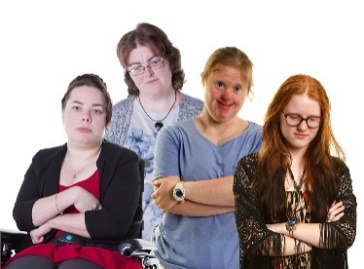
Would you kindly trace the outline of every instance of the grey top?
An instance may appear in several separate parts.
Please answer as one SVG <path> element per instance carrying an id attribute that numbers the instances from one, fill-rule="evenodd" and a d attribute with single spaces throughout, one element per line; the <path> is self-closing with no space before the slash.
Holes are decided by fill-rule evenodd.
<path id="1" fill-rule="evenodd" d="M 147 117 L 141 108 L 135 96 L 131 96 L 117 103 L 113 107 L 113 113 L 111 122 L 106 131 L 105 139 L 111 142 L 116 143 L 132 150 L 137 153 L 138 157 L 145 160 L 145 174 L 143 200 L 143 218 L 144 222 L 143 239 L 150 240 L 154 229 L 160 222 L 162 218 L 162 211 L 156 206 L 151 198 L 153 191 L 152 180 L 152 176 L 154 164 L 154 147 L 157 136 L 159 132 L 155 129 L 153 121 Z M 201 113 L 203 106 L 203 101 L 181 93 L 177 96 L 180 100 L 179 107 L 173 110 L 163 123 L 166 126 L 176 121 L 180 122 L 186 120 L 193 118 Z"/>

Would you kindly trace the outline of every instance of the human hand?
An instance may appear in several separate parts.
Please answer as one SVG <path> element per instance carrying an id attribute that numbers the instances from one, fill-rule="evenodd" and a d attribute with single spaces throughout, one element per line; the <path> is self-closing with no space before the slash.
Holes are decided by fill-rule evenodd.
<path id="1" fill-rule="evenodd" d="M 173 191 L 174 187 L 179 180 L 179 178 L 177 177 L 167 177 L 169 178 L 164 178 L 155 180 L 153 183 L 154 192 L 151 197 L 154 201 L 157 206 L 165 213 L 169 211 L 172 207 L 178 203 L 173 197 Z"/>
<path id="2" fill-rule="evenodd" d="M 73 186 L 75 193 L 75 200 L 74 205 L 77 210 L 81 213 L 83 213 L 87 211 L 90 211 L 101 210 L 102 207 L 98 200 L 94 195 L 82 188 L 77 186 L 75 186 L 74 188 Z"/>
<path id="3" fill-rule="evenodd" d="M 37 244 L 42 243 L 44 239 L 44 235 L 50 232 L 51 230 L 51 228 L 46 223 L 33 230 L 29 232 L 33 244 Z"/>
<path id="4" fill-rule="evenodd" d="M 345 208 L 342 201 L 338 202 L 334 201 L 330 208 L 329 209 L 327 215 L 327 222 L 331 222 L 338 221 L 342 217 L 344 216 L 344 212 Z"/>

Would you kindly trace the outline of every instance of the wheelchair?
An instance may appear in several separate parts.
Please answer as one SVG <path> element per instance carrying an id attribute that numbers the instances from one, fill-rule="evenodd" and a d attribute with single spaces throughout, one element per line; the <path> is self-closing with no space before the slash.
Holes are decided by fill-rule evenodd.
<path id="1" fill-rule="evenodd" d="M 146 240 L 141 239 L 142 232 L 143 228 L 143 220 L 139 220 L 136 224 L 140 224 L 140 229 L 139 238 L 125 240 L 118 245 L 118 249 L 121 255 L 122 255 L 134 258 L 142 265 L 142 268 L 149 269 L 156 269 L 160 268 L 156 258 L 153 253 L 154 253 L 155 247 L 153 243 Z M 0 228 L 0 268 L 2 268 L 3 264 L 17 252 L 18 245 L 27 234 L 26 232 L 13 230 L 6 230 Z M 142 194 L 144 190 L 144 161 L 140 159 L 139 162 L 139 167 L 142 184 L 141 184 L 140 207 L 142 204 Z"/>

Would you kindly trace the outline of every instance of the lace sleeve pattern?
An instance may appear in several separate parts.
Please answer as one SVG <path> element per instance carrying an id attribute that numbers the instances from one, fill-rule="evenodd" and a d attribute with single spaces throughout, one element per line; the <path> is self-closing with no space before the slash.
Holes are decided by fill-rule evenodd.
<path id="1" fill-rule="evenodd" d="M 336 249 L 341 249 L 345 251 L 351 246 L 354 242 L 356 234 L 356 210 L 357 204 L 355 195 L 353 194 L 352 183 L 349 170 L 346 166 L 338 168 L 337 175 L 339 178 L 339 185 L 336 197 L 335 198 L 336 201 L 343 201 L 345 208 L 345 215 L 339 220 L 335 222 L 329 223 L 328 222 L 320 224 L 320 248 L 329 249 L 335 248 Z"/>
<path id="2" fill-rule="evenodd" d="M 278 256 L 282 255 L 282 250 L 284 246 L 284 236 L 273 232 L 268 229 L 257 205 L 258 198 L 250 188 L 251 181 L 254 175 L 256 166 L 257 156 L 255 153 L 242 159 L 238 164 L 234 177 L 235 212 L 237 228 L 239 234 L 241 254 L 247 255 Z"/>
<path id="3" fill-rule="evenodd" d="M 285 237 L 269 230 L 266 225 L 264 219 L 258 206 L 259 198 L 250 187 L 254 176 L 257 163 L 257 154 L 253 154 L 247 156 L 240 160 L 234 175 L 234 183 L 233 187 L 235 199 L 235 214 L 240 243 L 240 268 L 282 268 L 274 265 L 275 257 L 282 257 L 285 246 Z M 283 259 L 285 262 L 290 261 L 298 261 L 303 267 L 285 263 L 284 268 L 328 268 L 332 269 L 341 268 L 348 268 L 347 259 L 347 250 L 354 242 L 356 231 L 356 199 L 353 193 L 349 169 L 344 165 L 337 169 L 337 174 L 340 179 L 335 201 L 343 201 L 345 208 L 345 214 L 339 221 L 333 222 L 324 222 L 320 224 L 320 247 L 312 250 L 310 254 L 306 253 L 294 255 Z M 298 250 L 301 243 L 297 240 L 296 245 Z"/>

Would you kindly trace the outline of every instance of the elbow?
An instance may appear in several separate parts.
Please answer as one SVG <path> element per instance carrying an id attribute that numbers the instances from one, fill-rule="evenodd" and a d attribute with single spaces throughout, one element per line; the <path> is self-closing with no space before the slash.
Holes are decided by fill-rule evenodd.
<path id="1" fill-rule="evenodd" d="M 32 217 L 30 213 L 30 215 L 23 214 L 22 210 L 18 209 L 20 208 L 15 207 L 13 211 L 13 218 L 18 229 L 22 231 L 30 231 L 36 228 L 36 227 L 33 223 Z"/>
<path id="2" fill-rule="evenodd" d="M 347 235 L 347 248 L 350 248 L 354 243 L 356 235 L 355 231 L 354 230 L 348 237 Z"/>

